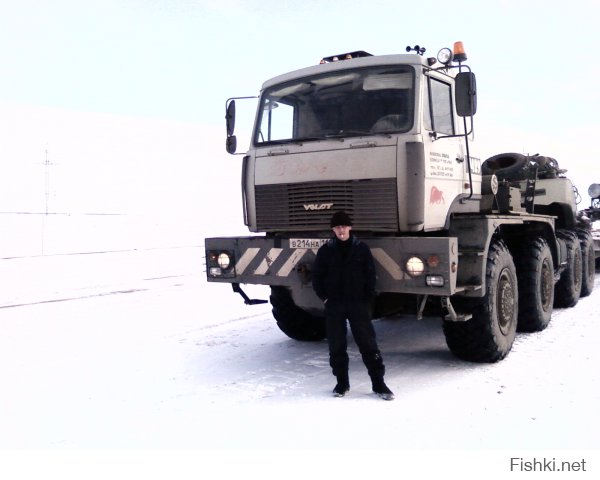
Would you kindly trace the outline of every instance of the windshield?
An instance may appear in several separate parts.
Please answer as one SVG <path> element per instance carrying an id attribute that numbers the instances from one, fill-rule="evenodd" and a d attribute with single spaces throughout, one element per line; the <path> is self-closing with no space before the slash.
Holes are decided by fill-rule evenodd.
<path id="1" fill-rule="evenodd" d="M 260 112 L 254 138 L 255 144 L 281 143 L 322 139 L 331 137 L 365 135 L 396 132 L 405 132 L 411 129 L 413 122 L 414 88 L 414 70 L 409 66 L 388 66 L 365 69 L 347 70 L 326 75 L 305 78 L 274 86 L 266 90 L 261 97 Z"/>

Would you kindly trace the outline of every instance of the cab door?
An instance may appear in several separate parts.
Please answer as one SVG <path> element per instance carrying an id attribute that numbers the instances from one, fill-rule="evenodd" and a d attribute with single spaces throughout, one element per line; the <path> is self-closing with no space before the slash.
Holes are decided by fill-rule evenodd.
<path id="1" fill-rule="evenodd" d="M 459 124 L 460 118 L 455 113 L 452 83 L 451 78 L 439 72 L 430 72 L 424 76 L 423 89 L 423 138 L 425 154 L 425 216 L 424 229 L 429 230 L 442 228 L 446 221 L 448 211 L 454 200 L 464 192 L 465 174 L 465 156 L 464 137 L 456 137 L 460 130 Z"/>

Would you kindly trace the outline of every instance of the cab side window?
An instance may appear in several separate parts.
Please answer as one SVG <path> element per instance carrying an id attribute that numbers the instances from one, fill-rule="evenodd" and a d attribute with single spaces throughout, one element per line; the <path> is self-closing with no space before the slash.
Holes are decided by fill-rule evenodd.
<path id="1" fill-rule="evenodd" d="M 446 135 L 455 135 L 451 91 L 451 86 L 432 77 L 428 77 L 425 99 L 425 129 Z"/>

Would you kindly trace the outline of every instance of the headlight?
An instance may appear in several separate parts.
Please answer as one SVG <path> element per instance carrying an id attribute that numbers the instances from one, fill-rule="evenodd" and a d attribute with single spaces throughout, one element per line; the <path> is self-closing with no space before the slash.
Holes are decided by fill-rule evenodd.
<path id="1" fill-rule="evenodd" d="M 219 277 L 224 278 L 235 278 L 235 259 L 234 252 L 230 250 L 211 250 L 206 252 L 207 272 L 209 278 L 215 278 Z"/>
<path id="2" fill-rule="evenodd" d="M 595 198 L 600 197 L 600 184 L 593 184 L 589 186 L 588 193 L 591 198 Z"/>
<path id="3" fill-rule="evenodd" d="M 223 252 L 218 255 L 217 260 L 218 265 L 224 270 L 228 269 L 231 264 L 231 259 L 229 255 L 227 253 Z"/>
<path id="4" fill-rule="evenodd" d="M 416 256 L 408 259 L 406 263 L 406 270 L 409 275 L 415 277 L 422 275 L 424 273 L 425 267 L 423 260 Z"/>
<path id="5" fill-rule="evenodd" d="M 453 54 L 451 50 L 448 48 L 443 48 L 438 52 L 437 57 L 438 62 L 442 64 L 447 65 L 451 62 L 453 58 Z"/>

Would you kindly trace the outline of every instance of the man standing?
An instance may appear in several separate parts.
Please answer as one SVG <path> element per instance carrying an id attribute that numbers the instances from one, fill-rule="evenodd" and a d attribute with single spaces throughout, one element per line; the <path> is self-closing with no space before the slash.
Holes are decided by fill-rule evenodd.
<path id="1" fill-rule="evenodd" d="M 315 292 L 325 305 L 326 329 L 329 347 L 330 364 L 337 383 L 333 391 L 334 396 L 343 397 L 350 389 L 348 368 L 349 362 L 347 351 L 347 320 L 349 323 L 353 337 L 358 347 L 372 382 L 373 391 L 385 400 L 394 400 L 394 395 L 384 382 L 385 367 L 376 340 L 375 332 L 371 320 L 371 308 L 375 293 L 375 270 L 373 258 L 369 247 L 352 235 L 352 221 L 345 212 L 339 211 L 333 215 L 330 225 L 335 236 L 319 249 L 313 269 L 312 281 Z"/>

